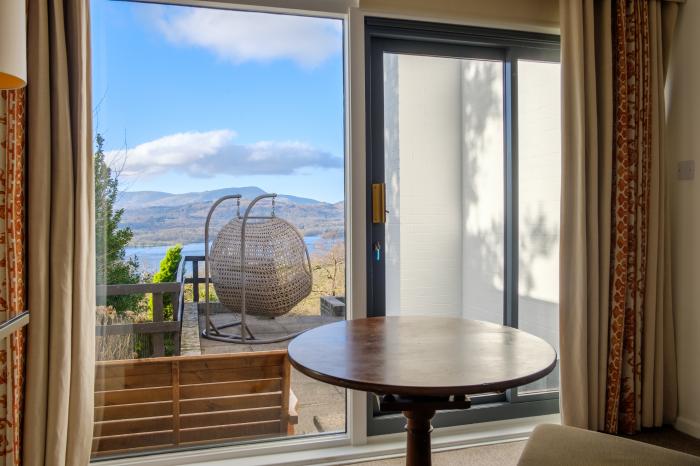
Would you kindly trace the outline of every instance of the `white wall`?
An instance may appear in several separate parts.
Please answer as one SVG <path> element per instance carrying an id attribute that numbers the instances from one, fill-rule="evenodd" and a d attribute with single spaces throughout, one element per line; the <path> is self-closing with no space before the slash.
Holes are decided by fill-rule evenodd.
<path id="1" fill-rule="evenodd" d="M 499 62 L 384 54 L 385 172 L 387 188 L 387 216 L 385 250 L 387 314 L 437 314 L 458 316 L 501 323 L 503 319 L 504 259 L 504 188 L 503 65 Z M 559 64 L 521 63 L 520 110 L 520 255 L 520 326 L 542 337 L 558 348 L 558 240 L 560 155 L 559 116 Z"/>
<path id="2" fill-rule="evenodd" d="M 384 97 L 385 109 L 385 173 L 387 186 L 386 265 L 387 315 L 425 314 L 458 316 L 502 322 L 503 310 L 503 67 L 502 63 L 407 55 L 385 55 Z"/>
<path id="3" fill-rule="evenodd" d="M 462 232 L 463 292 L 462 315 L 466 318 L 503 323 L 504 257 L 504 183 L 503 64 L 499 62 L 464 60 L 462 64 L 461 100 L 462 108 L 461 136 L 462 142 Z"/>
<path id="4" fill-rule="evenodd" d="M 385 77 L 386 129 L 385 134 L 386 156 L 387 208 L 389 212 L 386 229 L 387 287 L 387 315 L 404 314 L 458 315 L 462 303 L 461 208 L 459 201 L 461 195 L 460 60 L 404 55 L 386 58 L 384 63 L 395 62 L 395 66 L 386 70 Z"/>
<path id="5" fill-rule="evenodd" d="M 700 41 L 700 1 L 689 1 L 682 6 L 671 55 L 671 66 L 667 83 L 668 124 L 667 129 L 668 153 L 668 177 L 672 194 L 671 199 L 672 222 L 671 220 L 673 295 L 676 329 L 679 393 L 679 415 L 676 426 L 679 430 L 700 438 L 700 332 L 700 239 L 700 179 L 689 181 L 679 181 L 676 174 L 677 162 L 681 160 L 695 160 L 696 167 L 700 170 L 700 61 L 698 57 L 698 45 Z"/>
<path id="6" fill-rule="evenodd" d="M 561 166 L 561 127 L 560 86 L 560 65 L 555 63 L 529 62 L 521 61 L 518 65 L 519 213 L 519 328 L 548 340 L 559 352 L 558 338 L 559 318 L 558 296 L 559 292 L 559 233 Z"/>

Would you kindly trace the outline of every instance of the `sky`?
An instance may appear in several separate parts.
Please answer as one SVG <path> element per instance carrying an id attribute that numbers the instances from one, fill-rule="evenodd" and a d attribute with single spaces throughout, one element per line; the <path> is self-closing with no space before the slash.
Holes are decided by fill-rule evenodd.
<path id="1" fill-rule="evenodd" d="M 344 199 L 343 157 L 344 153 L 343 41 L 341 20 L 104 0 L 92 0 L 92 19 L 94 131 L 104 136 L 106 156 L 112 167 L 119 172 L 120 189 L 131 191 L 151 190 L 178 193 L 242 186 L 258 186 L 264 190 L 334 202 Z"/>

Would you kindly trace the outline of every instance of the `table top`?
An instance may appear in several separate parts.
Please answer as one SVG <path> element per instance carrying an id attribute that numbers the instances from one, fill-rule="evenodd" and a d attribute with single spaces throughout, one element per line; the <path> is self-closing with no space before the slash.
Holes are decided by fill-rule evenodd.
<path id="1" fill-rule="evenodd" d="M 408 396 L 438 396 L 463 395 L 500 391 L 532 382 L 550 373 L 556 365 L 556 353 L 552 346 L 543 340 L 520 330 L 492 323 L 457 318 L 435 317 L 379 317 L 338 322 L 314 328 L 296 337 L 288 347 L 290 361 L 297 370 L 311 377 L 333 385 L 381 394 Z"/>

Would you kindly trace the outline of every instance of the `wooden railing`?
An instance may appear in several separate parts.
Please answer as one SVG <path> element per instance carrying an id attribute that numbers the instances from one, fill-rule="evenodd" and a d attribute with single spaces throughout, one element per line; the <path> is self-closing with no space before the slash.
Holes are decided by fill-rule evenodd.
<path id="1" fill-rule="evenodd" d="M 163 449 L 182 446 L 222 442 L 237 439 L 293 434 L 293 429 L 298 420 L 295 410 L 296 400 L 290 388 L 291 370 L 286 350 L 264 352 L 110 361 L 97 362 L 95 378 L 95 418 L 92 448 L 93 456 L 100 456 L 131 453 L 151 449 Z"/>
<path id="2" fill-rule="evenodd" d="M 137 336 L 149 335 L 152 352 L 149 356 L 156 357 L 165 356 L 165 335 L 173 334 L 174 354 L 180 355 L 180 335 L 185 303 L 185 284 L 192 284 L 193 302 L 199 302 L 199 284 L 204 282 L 199 273 L 199 263 L 205 261 L 205 256 L 186 256 L 180 261 L 176 275 L 176 282 L 154 283 L 122 284 L 105 285 L 97 287 L 97 294 L 101 301 L 110 296 L 143 295 L 151 295 L 153 303 L 153 322 L 101 325 L 96 326 L 96 335 L 101 336 L 133 334 Z M 173 320 L 165 320 L 164 315 L 163 296 L 170 295 L 173 308 Z M 190 262 L 192 270 L 192 276 L 187 276 L 187 266 Z"/>
<path id="3" fill-rule="evenodd" d="M 96 326 L 96 336 L 123 335 L 131 334 L 140 335 L 151 335 L 152 356 L 157 357 L 165 355 L 165 346 L 164 335 L 173 334 L 174 349 L 175 355 L 179 354 L 182 310 L 184 306 L 183 284 L 176 282 L 167 282 L 165 283 L 147 283 L 106 285 L 98 288 L 97 292 L 99 296 L 152 295 L 153 307 L 153 322 L 100 325 Z M 163 299 L 164 295 L 170 295 L 173 306 L 173 321 L 165 321 Z"/>
<path id="4" fill-rule="evenodd" d="M 182 261 L 181 266 L 184 272 L 184 265 L 190 262 L 192 265 L 192 277 L 185 277 L 184 273 L 182 275 L 182 283 L 193 284 L 193 302 L 199 302 L 199 283 L 205 283 L 204 277 L 200 277 L 199 272 L 199 262 L 204 263 L 206 260 L 205 256 L 185 256 Z"/>

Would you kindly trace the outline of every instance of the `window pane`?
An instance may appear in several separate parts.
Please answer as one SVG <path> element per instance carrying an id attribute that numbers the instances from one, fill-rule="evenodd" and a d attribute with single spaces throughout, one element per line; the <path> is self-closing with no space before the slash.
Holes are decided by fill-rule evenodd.
<path id="1" fill-rule="evenodd" d="M 545 339 L 559 352 L 558 337 L 558 281 L 560 193 L 560 64 L 529 61 L 518 61 L 518 68 L 519 216 L 519 289 L 518 310 L 519 328 Z M 520 393 L 544 390 L 559 389 L 558 369 L 547 377 L 520 389 Z"/>
<path id="2" fill-rule="evenodd" d="M 385 176 L 388 214 L 385 232 L 386 250 L 386 315 L 409 315 L 422 314 L 460 316 L 503 323 L 503 63 L 472 59 L 445 58 L 384 53 L 384 70 Z"/>
<path id="3" fill-rule="evenodd" d="M 247 325 L 258 340 L 273 340 L 345 317 L 343 21 L 334 19 L 104 0 L 92 0 L 94 131 L 97 137 L 95 152 L 97 273 L 97 342 L 94 456 L 119 455 L 186 447 L 345 431 L 345 391 L 309 378 L 291 369 L 285 353 L 289 339 L 265 344 L 239 343 L 202 338 L 202 331 L 210 327 L 205 316 L 205 219 L 214 202 L 225 195 L 241 194 L 241 214 L 255 197 L 264 193 L 278 193 L 274 206 L 268 198 L 257 204 L 252 215 L 268 218 L 252 220 L 247 227 L 244 277 L 240 265 L 240 220 L 235 200 L 224 201 L 212 216 L 210 239 L 213 243 L 210 321 L 222 333 L 240 334 L 241 312 L 241 283 L 246 282 Z"/>

